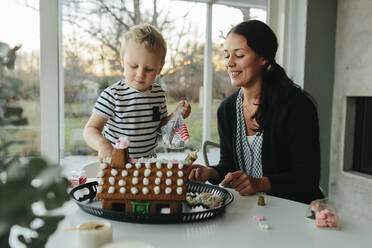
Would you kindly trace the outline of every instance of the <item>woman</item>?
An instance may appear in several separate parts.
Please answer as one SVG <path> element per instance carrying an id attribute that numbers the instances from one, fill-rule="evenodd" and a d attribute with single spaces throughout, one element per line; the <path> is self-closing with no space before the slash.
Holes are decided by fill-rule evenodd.
<path id="1" fill-rule="evenodd" d="M 215 184 L 227 185 L 233 188 L 241 195 L 248 195 L 263 192 L 279 197 L 307 203 L 322 196 L 318 186 L 320 175 L 320 152 L 318 118 L 316 108 L 310 98 L 288 78 L 283 68 L 275 62 L 275 56 L 278 46 L 276 37 L 272 30 L 265 23 L 255 20 L 249 20 L 241 23 L 231 29 L 228 34 L 224 45 L 225 63 L 232 85 L 241 88 L 222 102 L 218 110 L 218 128 L 220 140 L 220 160 L 218 165 L 213 167 L 205 167 L 201 165 L 194 165 L 189 175 L 189 179 L 195 181 L 208 181 Z"/>

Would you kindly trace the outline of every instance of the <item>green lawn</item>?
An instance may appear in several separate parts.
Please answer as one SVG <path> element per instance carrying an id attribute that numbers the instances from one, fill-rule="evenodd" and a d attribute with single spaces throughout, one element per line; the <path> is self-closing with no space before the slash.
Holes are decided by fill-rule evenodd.
<path id="1" fill-rule="evenodd" d="M 18 154 L 22 156 L 39 155 L 40 153 L 40 109 L 39 102 L 31 101 L 21 101 L 20 103 L 24 110 L 23 117 L 28 117 L 28 125 L 24 127 L 10 127 L 4 128 L 7 140 L 23 140 L 24 144 L 13 145 L 9 151 L 12 154 Z M 71 155 L 86 154 L 92 153 L 93 151 L 87 147 L 83 139 L 82 132 L 83 128 L 89 117 L 85 116 L 86 117 L 65 117 L 64 126 L 65 134 L 64 138 L 65 150 L 65 154 Z M 200 108 L 198 103 L 191 103 L 192 109 L 191 115 L 185 120 L 186 125 L 188 129 L 190 137 L 190 142 L 186 148 L 191 149 L 201 149 L 202 141 L 202 121 L 203 117 L 202 108 Z M 218 142 L 218 138 L 216 118 L 216 114 L 219 103 L 213 103 L 212 107 L 211 136 L 212 141 Z M 173 112 L 177 104 L 175 103 L 168 103 L 168 111 L 169 113 Z M 77 104 L 72 105 L 72 107 L 75 111 L 82 108 Z M 166 149 L 160 142 L 159 152 L 163 151 Z M 65 110 L 66 116 L 68 116 L 68 108 L 66 105 Z"/>

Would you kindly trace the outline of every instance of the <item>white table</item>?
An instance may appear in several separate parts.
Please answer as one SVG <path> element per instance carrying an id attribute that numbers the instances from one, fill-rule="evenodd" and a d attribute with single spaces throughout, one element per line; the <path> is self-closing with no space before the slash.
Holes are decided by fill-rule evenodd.
<path id="1" fill-rule="evenodd" d="M 112 221 L 113 229 L 113 241 L 135 240 L 150 243 L 156 248 L 179 247 L 191 248 L 202 247 L 223 247 L 227 248 L 238 247 L 291 247 L 312 248 L 316 247 L 349 248 L 372 248 L 372 220 L 367 221 L 354 219 L 349 216 L 340 216 L 340 229 L 327 229 L 315 228 L 315 221 L 305 217 L 307 205 L 271 196 L 265 196 L 266 206 L 257 206 L 258 195 L 241 197 L 232 191 L 235 197 L 233 202 L 228 206 L 223 214 L 212 219 L 189 223 L 171 224 L 141 224 Z M 61 221 L 59 227 L 71 227 L 90 220 L 98 220 L 103 219 L 84 212 L 74 203 L 70 201 L 62 209 L 66 215 L 65 219 Z M 50 238 L 47 244 L 49 248 L 68 247 L 75 247 L 75 231 L 68 232 L 57 230 Z M 263 215 L 266 219 L 265 223 L 270 226 L 270 230 L 260 230 L 258 222 L 253 219 L 255 215 L 259 216 Z"/>

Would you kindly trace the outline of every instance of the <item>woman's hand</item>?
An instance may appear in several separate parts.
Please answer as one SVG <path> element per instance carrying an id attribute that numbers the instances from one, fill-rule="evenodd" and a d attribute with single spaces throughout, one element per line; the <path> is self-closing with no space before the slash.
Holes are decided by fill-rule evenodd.
<path id="1" fill-rule="evenodd" d="M 112 154 L 112 152 L 113 148 L 111 144 L 106 144 L 104 145 L 99 147 L 98 152 L 98 159 L 100 163 L 103 163 L 103 160 L 106 158 L 111 158 Z"/>
<path id="2" fill-rule="evenodd" d="M 193 164 L 189 166 L 189 172 L 188 179 L 191 181 L 203 182 L 203 183 L 209 179 L 210 175 L 210 168 L 202 165 L 197 164 Z"/>
<path id="3" fill-rule="evenodd" d="M 183 107 L 182 112 L 182 114 L 181 112 L 183 118 L 185 119 L 190 115 L 191 111 L 191 105 L 185 100 L 180 101 L 177 105 L 176 110 L 177 112 L 178 110 L 181 106 Z"/>
<path id="4" fill-rule="evenodd" d="M 221 183 L 222 187 L 228 184 L 233 188 L 241 195 L 249 195 L 254 194 L 260 192 L 269 192 L 270 190 L 270 183 L 268 178 L 267 177 L 255 178 L 248 176 L 247 174 L 240 170 L 240 171 L 231 172 L 226 175 L 224 179 Z"/>

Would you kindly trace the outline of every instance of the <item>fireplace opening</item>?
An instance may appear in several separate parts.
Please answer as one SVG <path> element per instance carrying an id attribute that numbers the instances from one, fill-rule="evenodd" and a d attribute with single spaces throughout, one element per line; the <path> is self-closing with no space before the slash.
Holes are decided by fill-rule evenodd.
<path id="1" fill-rule="evenodd" d="M 354 135 L 354 142 L 352 164 L 352 170 L 363 173 L 367 174 L 372 175 L 372 97 L 355 97 L 355 112 Z"/>

